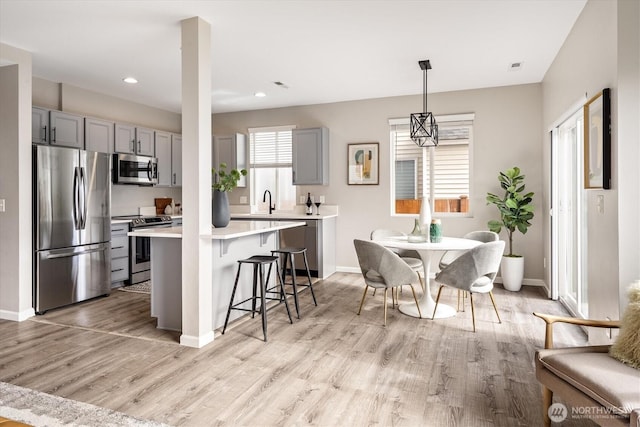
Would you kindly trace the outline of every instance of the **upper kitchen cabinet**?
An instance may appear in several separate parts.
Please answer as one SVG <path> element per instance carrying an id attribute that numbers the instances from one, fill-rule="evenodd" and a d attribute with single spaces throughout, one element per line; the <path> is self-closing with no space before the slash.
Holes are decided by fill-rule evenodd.
<path id="1" fill-rule="evenodd" d="M 106 153 L 113 153 L 114 141 L 114 122 L 111 122 L 99 119 L 91 118 L 85 118 L 85 150 Z"/>
<path id="2" fill-rule="evenodd" d="M 329 185 L 329 129 L 324 128 L 294 129 L 292 132 L 292 155 L 293 185 Z"/>
<path id="3" fill-rule="evenodd" d="M 48 144 L 49 140 L 49 110 L 37 107 L 32 107 L 32 143 L 43 144 Z"/>
<path id="4" fill-rule="evenodd" d="M 157 160 L 157 167 L 158 181 L 157 186 L 163 186 L 168 187 L 172 185 L 172 159 L 171 134 L 166 132 L 156 131 L 155 134 L 155 152 Z"/>
<path id="5" fill-rule="evenodd" d="M 217 169 L 221 163 L 226 163 L 228 172 L 233 169 L 246 169 L 247 165 L 246 161 L 247 147 L 246 135 L 238 133 L 230 136 L 213 136 L 212 161 L 213 167 Z M 237 186 L 240 187 L 246 187 L 246 176 L 241 176 Z"/>
<path id="6" fill-rule="evenodd" d="M 182 135 L 172 134 L 171 155 L 172 179 L 172 186 L 181 187 L 182 185 Z"/>
<path id="7" fill-rule="evenodd" d="M 154 130 L 146 128 L 123 124 L 115 124 L 115 152 L 130 154 L 134 154 L 153 157 L 155 154 L 155 147 Z"/>
<path id="8" fill-rule="evenodd" d="M 75 148 L 84 149 L 84 118 L 80 116 L 59 111 L 50 111 L 49 120 L 51 129 L 49 136 L 51 145 L 55 145 Z"/>

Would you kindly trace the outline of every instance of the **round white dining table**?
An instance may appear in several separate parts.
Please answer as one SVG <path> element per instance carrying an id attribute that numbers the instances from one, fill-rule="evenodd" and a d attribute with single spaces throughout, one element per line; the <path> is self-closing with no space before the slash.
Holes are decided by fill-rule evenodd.
<path id="1" fill-rule="evenodd" d="M 481 244 L 481 242 L 474 240 L 461 238 L 445 237 L 439 243 L 423 242 L 417 243 L 409 242 L 407 236 L 394 236 L 374 241 L 388 248 L 394 248 L 414 250 L 419 254 L 422 260 L 423 264 L 425 283 L 425 290 L 423 295 L 418 302 L 422 318 L 431 318 L 434 313 L 435 303 L 430 291 L 430 270 L 432 254 L 436 251 L 463 250 L 462 251 L 470 249 Z M 439 303 L 434 318 L 445 318 L 455 316 L 456 310 L 451 306 Z M 421 318 L 415 303 L 408 303 L 399 306 L 399 310 L 406 315 Z"/>

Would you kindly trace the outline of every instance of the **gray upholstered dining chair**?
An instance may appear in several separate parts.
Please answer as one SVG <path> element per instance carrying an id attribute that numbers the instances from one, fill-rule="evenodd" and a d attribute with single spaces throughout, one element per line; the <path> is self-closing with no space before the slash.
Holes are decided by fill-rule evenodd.
<path id="1" fill-rule="evenodd" d="M 405 262 L 392 251 L 372 241 L 368 241 L 355 239 L 354 244 L 358 260 L 365 283 L 365 288 L 359 309 L 357 314 L 360 315 L 367 293 L 369 286 L 375 289 L 384 288 L 384 326 L 387 322 L 388 289 L 392 288 L 392 302 L 395 309 L 396 302 L 393 298 L 394 289 L 400 286 L 406 285 L 410 285 L 419 314 L 421 315 L 413 283 L 417 282 L 419 278 L 417 273 Z"/>
<path id="2" fill-rule="evenodd" d="M 470 232 L 464 235 L 462 238 L 479 241 L 485 243 L 499 240 L 499 235 L 494 232 L 486 230 L 479 230 Z M 442 256 L 439 262 L 439 269 L 441 270 L 445 268 L 458 257 L 466 251 L 446 251 Z M 461 291 L 458 291 L 457 308 L 459 311 Z M 464 300 L 467 296 L 466 292 L 463 292 L 463 312 L 464 310 Z"/>
<path id="3" fill-rule="evenodd" d="M 420 256 L 417 251 L 397 248 L 394 248 L 390 250 L 395 253 L 413 269 L 417 274 L 423 291 L 425 288 L 421 275 L 424 271 L 423 263 Z M 370 239 L 373 241 L 384 239 L 390 237 L 405 236 L 407 234 L 396 230 L 386 229 L 376 229 L 371 232 Z"/>
<path id="4" fill-rule="evenodd" d="M 504 250 L 505 241 L 496 241 L 482 244 L 471 249 L 462 254 L 436 275 L 435 282 L 441 285 L 438 291 L 436 302 L 432 318 L 433 320 L 437 308 L 443 287 L 448 286 L 460 290 L 469 292 L 472 311 L 473 330 L 475 333 L 475 311 L 473 301 L 473 293 L 489 293 L 496 314 L 500 324 L 501 321 L 492 292 L 494 279 L 497 273 Z"/>
<path id="5" fill-rule="evenodd" d="M 463 238 L 473 240 L 479 241 L 485 243 L 499 240 L 499 236 L 497 233 L 490 231 L 481 230 L 470 232 L 464 235 Z M 442 256 L 439 262 L 439 267 L 441 270 L 445 268 L 454 260 L 466 251 L 446 251 Z"/>

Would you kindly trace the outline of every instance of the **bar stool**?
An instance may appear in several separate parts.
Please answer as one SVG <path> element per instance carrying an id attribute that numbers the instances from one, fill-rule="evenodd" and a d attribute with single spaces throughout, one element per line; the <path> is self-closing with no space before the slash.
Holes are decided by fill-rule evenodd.
<path id="1" fill-rule="evenodd" d="M 281 302 L 284 298 L 284 302 L 290 323 L 293 323 L 286 297 L 283 282 L 279 274 L 277 274 L 280 287 L 278 298 L 266 296 L 267 293 L 273 293 L 271 289 L 267 289 L 267 284 L 273 264 L 275 263 L 277 272 L 279 268 L 277 256 L 270 256 L 256 255 L 249 258 L 238 261 L 238 268 L 222 334 L 224 334 L 229 320 L 231 309 L 252 312 L 252 319 L 255 313 L 260 313 L 262 317 L 262 324 L 264 337 L 264 341 L 267 342 L 267 323 L 266 312 L 280 304 L 278 304 L 266 309 L 266 300 L 277 300 Z M 239 280 L 241 268 L 243 264 L 249 264 L 253 265 L 253 296 L 235 304 L 233 303 Z M 256 310 L 258 275 L 260 280 L 260 308 Z M 251 300 L 253 305 L 250 310 L 239 306 Z M 264 277 L 264 266 L 269 265 L 267 280 Z"/>
<path id="2" fill-rule="evenodd" d="M 292 285 L 293 289 L 293 293 L 284 295 L 293 295 L 298 320 L 300 318 L 299 309 L 298 291 L 297 288 L 299 286 L 311 288 L 310 289 L 314 304 L 317 306 L 317 303 L 314 291 L 312 286 L 312 282 L 306 254 L 306 248 L 286 247 L 271 251 L 272 255 L 284 256 L 284 261 L 282 265 L 282 273 L 281 283 L 288 285 Z M 307 284 L 302 283 L 298 284 L 297 281 L 294 255 L 302 253 L 308 280 Z M 288 260 L 291 269 L 292 283 L 286 283 L 285 280 L 287 265 Z"/>

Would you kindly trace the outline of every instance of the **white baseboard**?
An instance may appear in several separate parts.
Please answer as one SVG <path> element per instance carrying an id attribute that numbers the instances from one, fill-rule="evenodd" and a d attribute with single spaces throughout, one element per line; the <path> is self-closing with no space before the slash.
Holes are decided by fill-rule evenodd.
<path id="1" fill-rule="evenodd" d="M 532 279 L 524 278 L 522 284 L 525 286 L 531 286 L 542 287 L 546 289 L 549 296 L 549 289 L 544 281 L 540 279 Z M 338 266 L 336 269 L 337 272 L 350 273 L 361 273 L 360 268 L 356 267 L 342 266 Z M 502 283 L 502 278 L 498 275 L 495 280 L 496 283 Z M 435 273 L 434 271 L 431 278 L 435 277 Z"/>
<path id="2" fill-rule="evenodd" d="M 18 312 L 6 310 L 0 310 L 0 319 L 20 322 L 26 320 L 31 317 L 35 316 L 35 312 L 33 308 L 29 308 L 29 309 Z"/>
<path id="3" fill-rule="evenodd" d="M 336 272 L 349 273 L 361 273 L 361 269 L 358 267 L 351 267 L 341 266 L 337 266 L 336 268 Z"/>
<path id="4" fill-rule="evenodd" d="M 215 332 L 211 331 L 201 336 L 193 336 L 182 334 L 180 337 L 180 344 L 184 346 L 195 348 L 201 348 L 210 343 L 214 341 L 214 333 Z"/>

